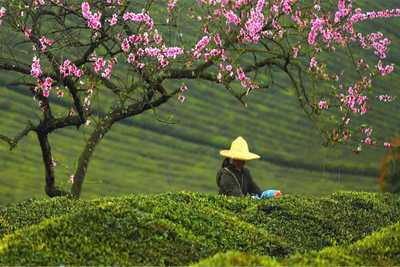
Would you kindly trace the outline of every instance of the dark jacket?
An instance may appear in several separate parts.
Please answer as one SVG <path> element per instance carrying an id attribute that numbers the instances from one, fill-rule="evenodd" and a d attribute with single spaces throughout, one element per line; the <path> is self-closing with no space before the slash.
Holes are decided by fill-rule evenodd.
<path id="1" fill-rule="evenodd" d="M 235 168 L 233 164 L 229 164 L 228 166 L 219 170 L 217 174 L 217 184 L 219 188 L 219 194 L 231 196 L 244 196 L 247 194 L 255 194 L 259 195 L 263 192 L 261 190 L 252 179 L 250 172 L 247 168 L 244 168 L 240 171 Z"/>

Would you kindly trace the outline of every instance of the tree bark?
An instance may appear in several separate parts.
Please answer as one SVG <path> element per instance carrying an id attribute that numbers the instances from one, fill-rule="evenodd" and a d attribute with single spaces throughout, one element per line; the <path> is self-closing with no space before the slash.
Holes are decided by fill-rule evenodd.
<path id="1" fill-rule="evenodd" d="M 85 146 L 84 150 L 81 154 L 79 159 L 77 168 L 73 178 L 73 182 L 71 190 L 72 197 L 79 198 L 82 189 L 82 185 L 87 172 L 88 166 L 93 153 L 97 144 L 101 141 L 104 136 L 111 128 L 113 122 L 110 117 L 107 118 L 99 124 L 91 135 Z"/>
<path id="2" fill-rule="evenodd" d="M 37 134 L 41 149 L 42 153 L 42 156 L 45 169 L 45 191 L 48 196 L 51 197 L 63 196 L 67 194 L 67 193 L 56 188 L 55 183 L 54 165 L 51 150 L 50 144 L 48 139 L 48 135 L 47 133 L 43 133 L 38 131 Z"/>
<path id="3" fill-rule="evenodd" d="M 157 107 L 165 103 L 173 96 L 178 92 L 178 90 L 169 95 L 164 95 L 160 97 L 156 100 L 150 103 L 146 101 L 139 102 L 132 104 L 127 108 L 118 108 L 114 110 L 104 117 L 104 118 L 96 128 L 92 134 L 87 142 L 83 152 L 82 152 L 78 161 L 78 165 L 75 174 L 73 178 L 73 182 L 71 190 L 71 195 L 76 198 L 79 198 L 81 193 L 82 187 L 87 171 L 90 160 L 96 147 L 111 128 L 114 123 L 127 118 L 140 114 L 149 109 Z M 161 85 L 155 85 L 161 88 Z"/>

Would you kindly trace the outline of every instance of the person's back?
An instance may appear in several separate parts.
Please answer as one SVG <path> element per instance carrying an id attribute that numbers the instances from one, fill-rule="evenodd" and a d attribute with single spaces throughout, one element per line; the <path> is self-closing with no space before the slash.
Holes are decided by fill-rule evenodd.
<path id="1" fill-rule="evenodd" d="M 243 168 L 237 168 L 234 163 L 229 162 L 227 165 L 225 162 L 217 174 L 217 184 L 219 188 L 219 194 L 231 196 L 244 196 L 248 194 L 256 195 L 260 195 L 262 192 L 260 188 L 256 185 L 251 176 L 250 172 L 247 168 L 241 167 Z"/>

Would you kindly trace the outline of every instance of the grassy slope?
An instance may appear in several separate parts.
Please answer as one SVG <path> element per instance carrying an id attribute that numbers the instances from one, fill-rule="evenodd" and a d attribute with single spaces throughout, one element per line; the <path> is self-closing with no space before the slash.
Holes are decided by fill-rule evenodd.
<path id="1" fill-rule="evenodd" d="M 221 88 L 214 88 L 205 83 L 195 86 L 189 83 L 188 101 L 182 105 L 173 100 L 158 111 L 156 115 L 150 112 L 115 126 L 112 131 L 98 147 L 90 167 L 84 191 L 84 197 L 135 192 L 157 192 L 183 190 L 207 192 L 215 192 L 215 174 L 219 164 L 218 149 L 229 147 L 231 140 L 240 134 L 249 141 L 251 149 L 262 156 L 263 160 L 252 162 L 250 166 L 256 180 L 264 188 L 276 187 L 286 192 L 313 194 L 328 193 L 343 189 L 351 189 L 372 191 L 377 189 L 375 177 L 364 177 L 358 174 L 351 175 L 346 171 L 376 173 L 378 162 L 384 151 L 383 147 L 373 148 L 368 152 L 358 156 L 351 155 L 350 148 L 321 148 L 321 140 L 301 112 L 290 88 L 284 90 L 276 88 L 255 93 L 248 100 L 249 106 L 246 110 L 226 92 Z M 31 134 L 12 152 L 1 142 L 0 147 L 0 203 L 5 203 L 43 194 L 44 183 L 40 152 L 35 137 Z M 16 89 L 1 88 L 0 93 L 0 133 L 12 136 L 20 130 L 28 119 L 37 120 L 30 96 L 23 95 Z M 82 145 L 88 134 L 87 129 L 77 132 L 73 129 L 66 129 L 51 135 L 54 156 L 58 163 L 56 170 L 58 178 L 57 183 L 66 188 L 69 175 L 73 173 L 75 164 Z M 399 131 L 398 116 L 399 101 L 392 104 L 374 106 L 375 113 L 365 120 L 374 122 L 381 140 Z M 390 25 L 377 21 L 367 27 L 386 31 L 395 42 L 399 40 L 392 28 L 399 24 L 399 19 L 391 21 Z M 398 95 L 395 84 L 400 77 L 398 71 L 393 77 L 379 84 L 377 88 L 384 88 Z M 378 8 L 374 2 L 366 1 L 361 4 L 371 9 Z M 160 123 L 157 119 L 167 119 L 172 115 L 174 124 Z M 399 55 L 400 46 L 394 46 L 391 51 L 393 55 Z M 394 7 L 394 1 L 385 1 L 384 7 Z M 60 105 L 57 112 L 66 112 Z M 3 79 L 8 79 L 7 74 L 2 74 Z M 394 62 L 399 63 L 398 58 L 394 57 Z"/>
<path id="2" fill-rule="evenodd" d="M 218 252 L 233 250 L 259 255 L 273 256 L 280 260 L 292 254 L 295 260 L 297 253 L 310 253 L 335 244 L 345 247 L 382 228 L 398 222 L 400 218 L 400 200 L 398 196 L 384 194 L 340 192 L 327 197 L 309 197 L 290 195 L 277 200 L 256 201 L 249 198 L 229 198 L 204 194 L 182 192 L 156 195 L 132 195 L 121 197 L 74 201 L 63 198 L 48 200 L 33 200 L 7 206 L 0 210 L 0 265 L 58 265 L 62 264 L 83 265 L 186 265 L 211 256 Z M 400 245 L 398 239 L 394 239 L 388 248 Z M 372 248 L 366 243 L 362 241 L 357 247 Z M 381 257 L 387 244 L 383 243 L 379 251 Z"/>

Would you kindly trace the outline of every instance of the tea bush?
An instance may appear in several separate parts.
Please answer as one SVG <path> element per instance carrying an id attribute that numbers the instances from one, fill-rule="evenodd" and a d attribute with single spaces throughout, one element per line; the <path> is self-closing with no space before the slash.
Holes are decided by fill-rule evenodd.
<path id="1" fill-rule="evenodd" d="M 278 260 L 270 257 L 253 255 L 246 253 L 235 251 L 230 251 L 226 253 L 219 253 L 207 259 L 201 261 L 193 266 L 285 266 L 398 266 L 400 263 L 400 223 L 396 223 L 370 235 L 350 245 L 340 246 L 328 247 L 318 252 L 316 251 L 304 254 L 298 253 L 286 259 Z"/>
<path id="2" fill-rule="evenodd" d="M 306 197 L 297 195 L 286 195 L 279 199 L 257 201 L 250 198 L 239 198 L 186 192 L 149 195 L 129 195 L 122 197 L 111 197 L 92 200 L 73 200 L 66 198 L 39 200 L 30 200 L 17 204 L 7 206 L 0 209 L 0 265 L 7 265 L 185 265 L 196 262 L 216 254 L 230 251 L 238 251 L 245 252 L 247 256 L 233 252 L 229 254 L 217 254 L 218 262 L 235 265 L 250 263 L 257 265 L 273 265 L 288 257 L 297 263 L 303 258 L 305 263 L 322 257 L 329 259 L 328 255 L 350 255 L 339 249 L 329 252 L 331 248 L 323 250 L 317 255 L 310 251 L 319 250 L 332 245 L 350 246 L 354 242 L 375 231 L 398 222 L 400 218 L 400 197 L 392 194 L 340 192 L 327 197 Z M 257 256 L 273 256 L 260 262 Z M 379 253 L 386 255 L 383 248 Z M 364 250 L 368 250 L 369 246 L 363 246 Z M 351 252 L 358 253 L 355 247 Z"/>

